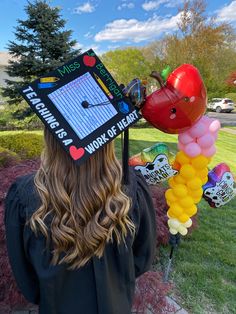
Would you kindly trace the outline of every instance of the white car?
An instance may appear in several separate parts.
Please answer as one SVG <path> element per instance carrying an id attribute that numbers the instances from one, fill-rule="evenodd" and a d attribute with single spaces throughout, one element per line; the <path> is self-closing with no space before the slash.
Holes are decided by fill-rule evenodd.
<path id="1" fill-rule="evenodd" d="M 214 98 L 208 103 L 207 108 L 210 110 L 215 111 L 219 113 L 222 112 L 230 112 L 234 110 L 234 104 L 232 100 L 227 98 Z"/>

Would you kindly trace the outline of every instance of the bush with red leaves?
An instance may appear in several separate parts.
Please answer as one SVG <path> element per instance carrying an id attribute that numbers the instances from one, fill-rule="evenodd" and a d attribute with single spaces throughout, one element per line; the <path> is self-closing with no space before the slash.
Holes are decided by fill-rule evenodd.
<path id="1" fill-rule="evenodd" d="M 149 271 L 145 273 L 136 280 L 135 294 L 133 304 L 132 313 L 143 314 L 150 313 L 157 314 L 170 313 L 174 312 L 172 306 L 167 303 L 166 299 L 166 295 L 170 288 L 170 284 L 162 282 L 162 277 L 161 273 Z"/>
<path id="2" fill-rule="evenodd" d="M 169 239 L 169 232 L 167 222 L 168 219 L 167 214 L 168 206 L 165 199 L 165 194 L 166 188 L 160 185 L 155 185 L 157 186 L 150 186 L 154 207 L 156 211 L 156 215 L 157 235 L 157 246 L 161 245 L 162 244 L 167 244 Z"/>

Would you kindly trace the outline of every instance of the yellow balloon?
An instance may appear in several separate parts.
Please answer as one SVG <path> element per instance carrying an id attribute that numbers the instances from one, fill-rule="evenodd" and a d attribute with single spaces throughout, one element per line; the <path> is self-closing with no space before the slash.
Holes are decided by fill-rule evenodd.
<path id="1" fill-rule="evenodd" d="M 186 214 L 184 213 L 178 217 L 178 220 L 182 223 L 186 223 L 189 219 L 190 217 Z"/>
<path id="2" fill-rule="evenodd" d="M 193 200 L 195 204 L 199 203 L 201 201 L 202 197 L 202 196 L 198 197 L 193 197 Z"/>
<path id="3" fill-rule="evenodd" d="M 195 177 L 196 172 L 194 168 L 192 168 L 194 167 L 188 164 L 184 164 L 180 169 L 180 175 L 184 177 L 187 180 L 189 180 Z"/>
<path id="4" fill-rule="evenodd" d="M 185 208 L 186 207 L 191 207 L 194 203 L 194 201 L 192 197 L 188 196 L 185 197 L 179 200 L 179 204 L 183 207 Z"/>
<path id="5" fill-rule="evenodd" d="M 187 196 L 188 191 L 185 185 L 183 184 L 177 184 L 173 187 L 173 191 L 174 195 L 178 197 L 179 198 L 186 196 Z"/>
<path id="6" fill-rule="evenodd" d="M 201 187 L 200 189 L 196 190 L 192 190 L 191 193 L 192 197 L 197 197 L 195 198 L 199 197 L 202 197 L 203 191 Z"/>
<path id="7" fill-rule="evenodd" d="M 179 151 L 176 156 L 176 161 L 182 165 L 187 164 L 188 164 L 190 160 L 186 154 L 182 151 Z"/>
<path id="8" fill-rule="evenodd" d="M 172 189 L 168 189 L 165 193 L 165 197 L 168 202 L 173 202 L 177 201 L 177 199 L 175 195 L 174 194 Z"/>
<path id="9" fill-rule="evenodd" d="M 176 184 L 173 177 L 171 177 L 168 181 L 169 186 L 172 188 L 176 185 Z"/>
<path id="10" fill-rule="evenodd" d="M 167 212 L 168 219 L 169 218 L 175 218 L 175 214 L 169 209 Z"/>
<path id="11" fill-rule="evenodd" d="M 185 208 L 185 213 L 190 217 L 191 217 L 197 213 L 197 207 L 194 203 L 193 205 L 187 208 Z"/>
<path id="12" fill-rule="evenodd" d="M 173 213 L 174 217 L 176 217 L 180 216 L 183 212 L 183 208 L 179 205 L 177 203 L 173 203 L 175 204 L 172 204 L 168 211 L 172 211 L 170 212 Z"/>
<path id="13" fill-rule="evenodd" d="M 202 187 L 202 182 L 200 178 L 196 177 L 193 179 L 188 181 L 187 183 L 187 187 L 192 190 L 197 190 Z"/>
<path id="14" fill-rule="evenodd" d="M 197 176 L 201 177 L 199 178 L 204 178 L 208 177 L 208 169 L 207 168 L 203 168 L 203 169 L 197 171 Z"/>
<path id="15" fill-rule="evenodd" d="M 207 183 L 208 179 L 208 175 L 207 177 L 202 177 L 200 178 L 202 182 L 202 185 L 205 185 L 203 184 Z"/>
<path id="16" fill-rule="evenodd" d="M 178 174 L 178 176 L 177 174 L 174 178 L 174 182 L 176 182 L 178 184 L 185 184 L 185 180 L 182 176 Z"/>
<path id="17" fill-rule="evenodd" d="M 208 165 L 209 161 L 208 158 L 202 155 L 200 155 L 191 159 L 191 163 L 195 169 L 200 169 L 204 168 Z"/>

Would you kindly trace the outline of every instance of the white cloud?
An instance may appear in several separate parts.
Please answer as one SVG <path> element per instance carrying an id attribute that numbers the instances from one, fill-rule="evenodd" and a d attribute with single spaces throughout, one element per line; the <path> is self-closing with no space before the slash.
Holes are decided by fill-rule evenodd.
<path id="1" fill-rule="evenodd" d="M 142 4 L 142 8 L 146 11 L 149 11 L 158 9 L 160 5 L 164 4 L 165 7 L 169 7 L 170 8 L 175 7 L 179 5 L 184 1 L 182 0 L 175 1 L 173 0 L 159 0 L 155 1 L 147 1 Z"/>
<path id="2" fill-rule="evenodd" d="M 157 9 L 160 5 L 167 2 L 167 0 L 159 0 L 157 1 L 149 1 L 145 2 L 142 4 L 142 8 L 146 11 L 149 11 Z"/>
<path id="3" fill-rule="evenodd" d="M 183 0 L 177 0 L 179 1 L 172 0 L 168 0 L 170 1 L 166 1 L 165 7 L 169 7 L 170 8 L 176 7 L 180 5 L 185 1 Z"/>
<path id="4" fill-rule="evenodd" d="M 222 9 L 217 11 L 217 20 L 223 22 L 232 22 L 236 21 L 236 1 L 232 1 L 229 5 L 224 6 Z"/>
<path id="5" fill-rule="evenodd" d="M 115 20 L 112 22 L 107 24 L 104 29 L 96 34 L 94 38 L 96 42 L 99 42 L 107 40 L 112 42 L 116 42 L 128 40 L 136 43 L 147 40 L 152 40 L 156 38 L 164 32 L 171 31 L 177 29 L 177 22 L 179 21 L 181 13 L 178 14 L 169 18 L 164 18 L 155 15 L 151 18 L 145 21 L 140 21 L 136 19 L 128 19 L 130 20 L 123 19 Z"/>
<path id="6" fill-rule="evenodd" d="M 88 32 L 82 36 L 86 37 L 84 38 L 92 38 L 93 36 L 94 35 L 90 32 Z"/>
<path id="7" fill-rule="evenodd" d="M 127 9 L 133 9 L 135 7 L 134 3 L 130 2 L 128 3 L 124 2 L 126 3 L 122 3 L 122 4 L 118 6 L 118 10 Z"/>
<path id="8" fill-rule="evenodd" d="M 78 14 L 87 13 L 91 13 L 95 11 L 95 6 L 93 6 L 90 2 L 86 2 L 84 3 L 76 8 L 75 7 L 74 12 Z"/>

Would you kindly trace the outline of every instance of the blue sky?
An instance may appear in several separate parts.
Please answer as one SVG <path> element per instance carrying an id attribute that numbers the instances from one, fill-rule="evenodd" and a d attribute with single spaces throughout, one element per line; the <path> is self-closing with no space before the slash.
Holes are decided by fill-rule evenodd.
<path id="1" fill-rule="evenodd" d="M 62 17 L 67 20 L 66 29 L 71 29 L 73 32 L 72 38 L 77 41 L 77 46 L 83 50 L 92 48 L 99 54 L 112 49 L 128 46 L 135 45 L 143 46 L 152 41 L 160 38 L 165 34 L 175 31 L 179 16 L 178 9 L 183 0 L 176 1 L 172 0 L 151 0 L 92 0 L 50 0 L 49 4 L 52 6 L 60 6 Z M 24 10 L 25 5 L 27 4 L 27 0 L 0 0 L 0 27 L 1 31 L 0 42 L 0 51 L 5 51 L 8 40 L 14 40 L 14 28 L 17 24 L 17 19 L 25 19 L 26 17 Z M 214 15 L 220 21 L 230 22 L 234 26 L 236 26 L 236 1 L 218 0 L 208 1 L 207 10 L 209 15 Z"/>

